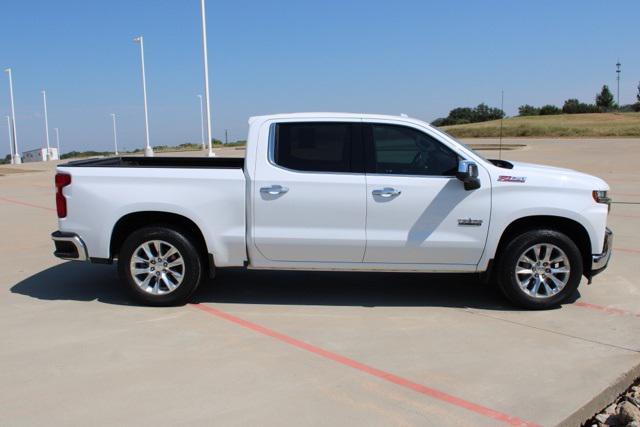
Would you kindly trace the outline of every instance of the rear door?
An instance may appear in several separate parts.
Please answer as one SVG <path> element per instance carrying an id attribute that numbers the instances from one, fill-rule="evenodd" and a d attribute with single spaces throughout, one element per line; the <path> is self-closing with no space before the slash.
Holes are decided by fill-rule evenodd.
<path id="1" fill-rule="evenodd" d="M 366 205 L 364 166 L 360 123 L 345 121 L 290 121 L 270 124 L 268 158 L 257 158 L 253 194 L 253 236 L 255 246 L 264 257 L 273 261 L 318 262 L 362 262 L 366 244 L 365 231 Z"/>
<path id="2" fill-rule="evenodd" d="M 491 203 L 489 175 L 480 167 L 481 188 L 466 192 L 462 183 L 454 176 L 460 157 L 450 148 L 434 137 L 415 127 L 389 123 L 372 123 L 363 125 L 367 155 L 367 247 L 364 261 L 372 263 L 423 264 L 476 264 L 482 255 L 488 230 Z"/>

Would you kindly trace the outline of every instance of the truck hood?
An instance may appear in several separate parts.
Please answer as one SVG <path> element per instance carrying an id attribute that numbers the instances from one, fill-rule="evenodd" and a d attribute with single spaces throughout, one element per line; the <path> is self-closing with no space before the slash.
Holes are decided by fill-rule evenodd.
<path id="1" fill-rule="evenodd" d="M 510 170 L 504 169 L 504 173 L 499 173 L 502 175 L 511 175 L 521 177 L 526 177 L 528 181 L 531 180 L 539 181 L 543 179 L 553 180 L 556 184 L 561 183 L 590 190 L 608 190 L 609 186 L 605 181 L 595 176 L 569 169 L 544 165 L 509 161 L 514 167 Z"/>

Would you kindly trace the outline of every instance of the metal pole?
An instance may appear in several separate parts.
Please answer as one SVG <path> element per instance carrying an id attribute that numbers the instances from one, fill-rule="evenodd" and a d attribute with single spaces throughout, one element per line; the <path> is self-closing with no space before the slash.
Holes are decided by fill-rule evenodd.
<path id="1" fill-rule="evenodd" d="M 145 65 L 144 54 L 144 48 L 143 35 L 138 37 L 134 38 L 134 42 L 139 43 L 140 47 L 141 59 L 141 67 L 142 79 L 144 102 L 145 130 L 146 143 L 144 152 L 145 156 L 154 156 L 153 150 L 150 145 L 149 135 L 148 114 L 147 94 L 146 85 Z"/>
<path id="2" fill-rule="evenodd" d="M 202 95 L 200 94 L 196 96 L 198 96 L 200 100 L 200 108 L 201 128 L 201 137 L 202 149 L 204 150 L 206 149 L 205 144 L 205 137 L 204 120 L 203 99 Z"/>
<path id="3" fill-rule="evenodd" d="M 210 97 L 208 67 L 207 41 L 206 26 L 205 0 L 201 0 L 201 11 L 202 33 L 203 62 L 204 68 L 204 81 L 205 89 L 204 93 L 205 101 L 206 125 L 209 152 L 208 153 L 208 157 L 215 157 L 215 154 L 212 149 L 212 137 L 211 122 Z"/>
<path id="4" fill-rule="evenodd" d="M 9 79 L 10 98 L 11 108 L 11 113 L 12 117 L 11 122 L 12 122 L 11 129 L 13 137 L 13 141 L 14 147 L 13 151 L 14 155 L 12 163 L 17 164 L 23 163 L 18 149 L 17 135 L 15 115 L 14 98 L 12 72 L 11 68 L 6 68 L 4 71 L 8 73 Z"/>
<path id="5" fill-rule="evenodd" d="M 228 142 L 228 131 L 229 130 L 225 129 L 225 144 L 229 143 Z"/>
<path id="6" fill-rule="evenodd" d="M 113 124 L 113 131 L 114 141 L 115 155 L 118 155 L 117 136 L 116 119 L 116 115 L 113 113 L 111 113 L 112 120 Z"/>
<path id="7" fill-rule="evenodd" d="M 54 128 L 54 129 L 56 137 L 57 150 L 58 154 L 58 161 L 61 157 L 60 143 L 59 136 L 59 128 Z"/>
<path id="8" fill-rule="evenodd" d="M 47 91 L 43 90 L 41 92 L 43 96 L 44 113 L 45 129 L 45 135 L 47 151 L 45 160 L 51 160 L 51 153 L 49 135 L 48 120 L 47 105 L 46 96 L 46 92 Z"/>
<path id="9" fill-rule="evenodd" d="M 504 90 L 502 90 L 501 93 L 501 111 L 502 113 L 500 123 L 499 145 L 499 158 L 501 161 L 502 143 L 503 126 L 504 110 Z"/>
<path id="10" fill-rule="evenodd" d="M 9 142 L 10 146 L 10 159 L 12 165 L 14 162 L 13 144 L 11 126 L 11 121 L 10 116 L 6 116 L 8 129 Z"/>
<path id="11" fill-rule="evenodd" d="M 616 64 L 617 82 L 617 98 L 618 110 L 620 107 L 620 78 L 621 68 L 620 70 L 621 64 L 619 60 L 618 60 Z"/>

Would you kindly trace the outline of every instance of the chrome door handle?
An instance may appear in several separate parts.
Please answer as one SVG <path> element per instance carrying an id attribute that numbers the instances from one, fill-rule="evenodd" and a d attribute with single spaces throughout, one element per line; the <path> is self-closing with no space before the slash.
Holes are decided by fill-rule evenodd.
<path id="1" fill-rule="evenodd" d="M 386 187 L 382 189 L 376 189 L 372 191 L 372 195 L 374 196 L 378 196 L 388 198 L 400 195 L 401 191 L 393 188 L 387 187 Z"/>
<path id="2" fill-rule="evenodd" d="M 271 195 L 276 195 L 283 194 L 289 191 L 290 190 L 286 187 L 279 185 L 272 185 L 268 187 L 264 187 L 260 188 L 260 193 L 265 193 Z"/>

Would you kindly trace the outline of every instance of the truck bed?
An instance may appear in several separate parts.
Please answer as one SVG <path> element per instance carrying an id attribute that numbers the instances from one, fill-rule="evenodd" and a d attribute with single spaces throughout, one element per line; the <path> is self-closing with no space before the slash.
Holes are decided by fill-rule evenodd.
<path id="1" fill-rule="evenodd" d="M 242 266 L 246 259 L 246 215 L 245 204 L 246 182 L 243 158 L 173 157 L 124 157 L 84 159 L 57 166 L 57 172 L 71 175 L 71 183 L 63 189 L 67 202 L 67 216 L 59 221 L 59 231 L 80 233 L 90 258 L 111 259 L 111 234 L 118 222 L 131 215 L 143 215 L 146 221 L 151 221 L 157 213 L 182 217 L 198 227 L 211 253 L 215 254 L 216 266 Z"/>
<path id="2" fill-rule="evenodd" d="M 73 161 L 60 165 L 62 167 L 100 167 L 123 168 L 211 168 L 240 169 L 244 169 L 244 158 L 226 157 L 153 157 L 131 156 L 122 156 L 118 157 L 96 158 Z"/>

